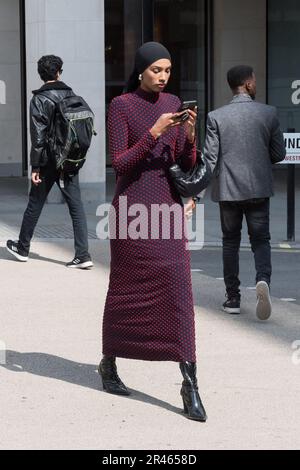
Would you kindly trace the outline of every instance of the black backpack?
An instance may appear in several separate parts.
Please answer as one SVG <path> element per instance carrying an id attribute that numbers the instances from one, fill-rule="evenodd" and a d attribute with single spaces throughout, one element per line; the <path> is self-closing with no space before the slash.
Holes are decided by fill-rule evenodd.
<path id="1" fill-rule="evenodd" d="M 55 111 L 47 141 L 51 157 L 55 159 L 57 169 L 62 173 L 70 174 L 75 173 L 82 168 L 86 160 L 86 156 L 91 144 L 92 136 L 97 135 L 94 129 L 94 114 L 88 105 L 82 97 L 74 95 L 68 96 L 57 102 L 50 98 L 49 95 L 43 95 L 55 103 Z"/>

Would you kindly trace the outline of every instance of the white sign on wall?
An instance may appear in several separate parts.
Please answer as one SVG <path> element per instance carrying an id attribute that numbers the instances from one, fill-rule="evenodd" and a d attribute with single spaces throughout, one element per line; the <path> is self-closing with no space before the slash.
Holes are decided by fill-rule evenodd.
<path id="1" fill-rule="evenodd" d="M 6 104 L 6 85 L 4 81 L 0 80 L 0 104 Z"/>
<path id="2" fill-rule="evenodd" d="M 282 164 L 295 164 L 300 163 L 300 133 L 285 133 L 284 135 L 286 151 L 286 157 L 284 161 L 280 162 Z"/>

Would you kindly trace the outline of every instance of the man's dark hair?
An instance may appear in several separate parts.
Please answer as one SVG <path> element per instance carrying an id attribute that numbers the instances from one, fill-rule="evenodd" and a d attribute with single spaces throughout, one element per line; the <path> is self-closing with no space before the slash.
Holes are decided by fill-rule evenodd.
<path id="1" fill-rule="evenodd" d="M 44 82 L 56 80 L 57 78 L 57 73 L 62 71 L 63 62 L 61 58 L 57 56 L 53 55 L 46 55 L 41 58 L 38 62 L 38 72 L 41 78 Z"/>
<path id="2" fill-rule="evenodd" d="M 246 81 L 252 78 L 253 76 L 254 71 L 252 67 L 251 66 L 239 65 L 241 66 L 236 66 L 232 68 L 228 71 L 227 76 L 228 83 L 231 89 L 235 90 L 239 87 L 244 85 Z"/>

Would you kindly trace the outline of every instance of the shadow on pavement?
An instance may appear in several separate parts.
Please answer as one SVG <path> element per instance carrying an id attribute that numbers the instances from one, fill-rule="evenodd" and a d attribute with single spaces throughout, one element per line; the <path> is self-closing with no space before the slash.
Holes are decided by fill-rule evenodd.
<path id="1" fill-rule="evenodd" d="M 23 353 L 7 350 L 5 364 L 0 364 L 0 366 L 8 370 L 16 373 L 20 373 L 24 372 L 39 376 L 46 377 L 95 390 L 105 393 L 102 388 L 101 380 L 98 374 L 96 365 L 79 363 L 67 359 L 52 355 L 43 353 Z M 162 408 L 177 414 L 182 414 L 182 410 L 166 402 L 134 389 L 129 389 L 132 394 L 128 399 L 142 402 Z"/>
<path id="2" fill-rule="evenodd" d="M 65 262 L 41 256 L 37 253 L 31 252 L 30 255 L 30 259 L 42 261 L 64 266 L 65 266 Z M 3 259 L 17 263 L 21 263 L 13 257 L 7 250 L 6 248 L 2 247 L 0 247 L 0 259 Z"/>

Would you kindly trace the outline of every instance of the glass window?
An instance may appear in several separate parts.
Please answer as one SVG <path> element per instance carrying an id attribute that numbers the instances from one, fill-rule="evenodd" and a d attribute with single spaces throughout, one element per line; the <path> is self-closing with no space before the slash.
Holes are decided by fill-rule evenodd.
<path id="1" fill-rule="evenodd" d="M 126 82 L 132 71 L 135 53 L 142 41 L 142 4 L 141 0 L 105 0 L 105 51 L 106 73 L 106 109 L 114 97 L 122 94 Z M 111 160 L 109 155 L 107 155 L 107 165 L 111 166 Z"/>
<path id="2" fill-rule="evenodd" d="M 171 51 L 173 62 L 173 71 L 170 83 L 167 91 L 175 94 L 183 100 L 197 100 L 199 109 L 199 136 L 203 142 L 205 127 L 205 112 L 206 108 L 205 97 L 205 0 L 109 0 L 105 0 L 106 66 L 106 105 L 110 103 L 113 97 L 120 95 L 132 71 L 136 49 L 145 41 L 152 40 L 161 42 Z M 110 165 L 110 159 L 108 155 L 108 165 Z"/>
<path id="3" fill-rule="evenodd" d="M 139 0 L 105 0 L 105 34 L 106 52 L 105 56 L 106 64 L 106 100 L 108 104 L 113 97 L 121 94 L 128 78 L 132 70 L 135 52 L 142 42 L 142 2 Z"/>
<path id="4" fill-rule="evenodd" d="M 154 39 L 164 44 L 171 52 L 173 63 L 173 71 L 169 86 L 167 91 L 175 94 L 183 100 L 197 100 L 200 124 L 199 130 L 202 140 L 204 135 L 206 106 L 205 83 L 205 0 L 172 0 L 171 2 L 167 0 L 154 0 Z"/>
<path id="5" fill-rule="evenodd" d="M 300 133 L 300 78 L 299 55 L 300 33 L 300 2 L 297 0 L 269 0 L 268 5 L 268 103 L 278 108 L 282 129 L 284 132 L 288 129 L 294 129 Z"/>

